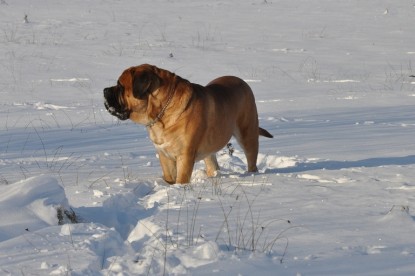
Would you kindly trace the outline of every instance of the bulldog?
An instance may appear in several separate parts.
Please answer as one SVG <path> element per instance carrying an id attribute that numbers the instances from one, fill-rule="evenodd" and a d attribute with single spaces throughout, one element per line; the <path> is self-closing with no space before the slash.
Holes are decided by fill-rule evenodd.
<path id="1" fill-rule="evenodd" d="M 208 177 L 214 177 L 219 169 L 215 153 L 226 145 L 233 135 L 243 150 L 247 160 L 247 171 L 252 172 L 258 171 L 256 166 L 259 143 L 259 135 L 270 138 L 274 137 L 267 131 L 259 127 L 257 110 L 253 93 L 248 84 L 240 78 L 232 76 L 226 76 L 220 77 L 203 86 L 188 81 L 169 71 L 148 64 L 144 64 L 126 69 L 119 78 L 116 86 L 110 87 L 104 89 L 105 106 L 109 113 L 122 120 L 129 119 L 136 123 L 144 125 L 158 153 L 164 180 L 170 184 L 178 183 L 189 184 L 195 161 L 204 160 Z"/>

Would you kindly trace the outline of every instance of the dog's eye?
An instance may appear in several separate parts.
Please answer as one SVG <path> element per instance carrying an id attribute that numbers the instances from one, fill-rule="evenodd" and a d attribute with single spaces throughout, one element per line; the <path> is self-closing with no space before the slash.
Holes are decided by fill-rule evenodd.
<path id="1" fill-rule="evenodd" d="M 118 80 L 117 85 L 118 90 L 119 88 L 120 93 L 123 93 L 124 92 L 124 88 Z"/>

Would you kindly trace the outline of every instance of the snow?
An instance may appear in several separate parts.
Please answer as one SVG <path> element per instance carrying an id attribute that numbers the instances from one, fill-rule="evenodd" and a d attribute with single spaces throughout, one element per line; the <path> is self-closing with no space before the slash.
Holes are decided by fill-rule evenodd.
<path id="1" fill-rule="evenodd" d="M 415 271 L 415 182 L 415 100 L 414 69 L 415 37 L 413 27 L 415 2 L 384 0 L 316 1 L 156 0 L 131 1 L 101 0 L 80 1 L 42 0 L 1 0 L 0 8 L 0 275 L 375 275 L 413 275 Z M 113 84 L 125 67 L 148 62 L 172 71 L 193 82 L 204 84 L 221 75 L 235 75 L 247 81 L 255 93 L 261 126 L 274 135 L 274 139 L 260 138 L 259 174 L 246 173 L 246 160 L 240 148 L 232 139 L 233 155 L 226 148 L 217 154 L 222 173 L 213 178 L 207 178 L 202 163 L 196 163 L 190 186 L 168 185 L 162 180 L 158 159 L 144 127 L 119 121 L 105 110 L 102 89 Z M 58 212 L 75 212 L 78 223 L 71 223 L 69 217 L 58 219 Z"/>

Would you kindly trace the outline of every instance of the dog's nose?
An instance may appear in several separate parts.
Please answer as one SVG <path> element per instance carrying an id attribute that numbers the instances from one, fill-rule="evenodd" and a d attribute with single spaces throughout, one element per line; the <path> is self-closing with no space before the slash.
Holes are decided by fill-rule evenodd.
<path id="1" fill-rule="evenodd" d="M 103 90 L 104 96 L 104 97 L 108 97 L 110 94 L 110 90 L 111 92 L 110 88 L 106 88 Z"/>

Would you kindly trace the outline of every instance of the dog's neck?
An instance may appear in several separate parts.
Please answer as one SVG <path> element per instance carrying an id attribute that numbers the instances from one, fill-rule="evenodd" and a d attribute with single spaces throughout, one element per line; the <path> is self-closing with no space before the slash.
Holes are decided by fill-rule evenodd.
<path id="1" fill-rule="evenodd" d="M 166 103 L 162 108 L 158 114 L 157 114 L 155 118 L 149 121 L 145 126 L 150 128 L 154 126 L 158 121 L 160 121 L 164 114 L 172 99 L 175 92 L 174 88 L 170 93 L 170 94 Z"/>

